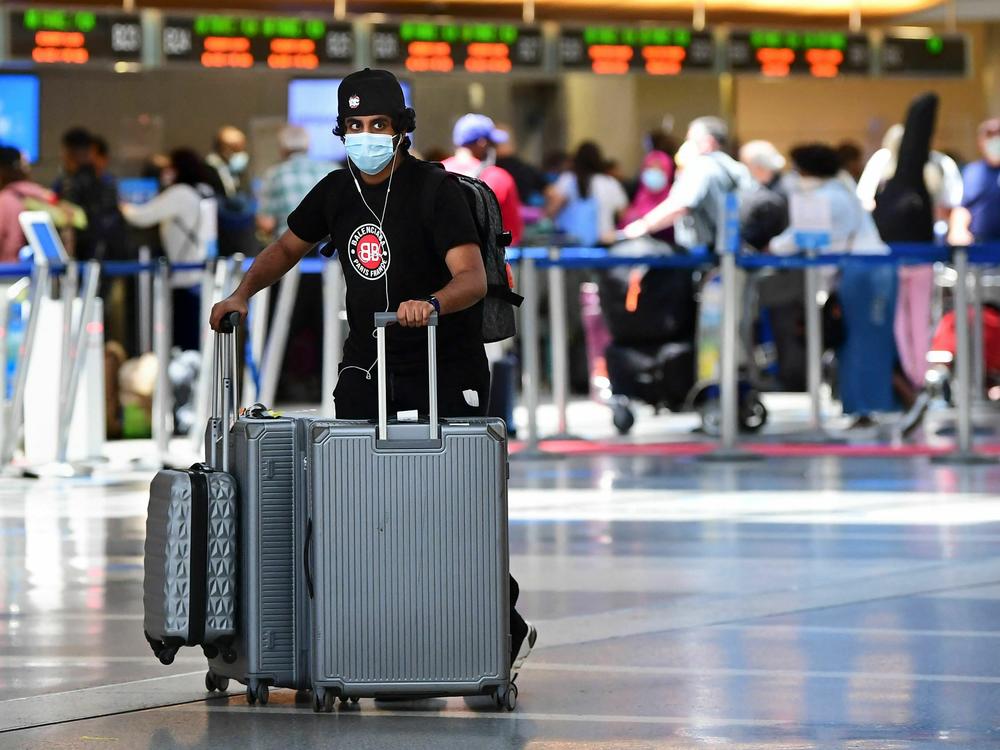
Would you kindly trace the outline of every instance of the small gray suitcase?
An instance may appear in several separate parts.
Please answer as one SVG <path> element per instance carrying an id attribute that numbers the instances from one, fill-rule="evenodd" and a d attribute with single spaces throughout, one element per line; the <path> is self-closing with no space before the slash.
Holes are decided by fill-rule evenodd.
<path id="1" fill-rule="evenodd" d="M 332 710 L 335 698 L 466 695 L 492 695 L 497 704 L 513 711 L 518 689 L 509 679 L 510 654 L 507 521 L 507 441 L 503 420 L 483 418 L 437 421 L 435 315 L 427 332 L 431 391 L 429 424 L 387 423 L 384 326 L 395 321 L 394 313 L 375 315 L 378 344 L 379 423 L 340 420 L 318 421 L 311 428 L 307 454 L 312 523 L 313 637 L 313 710 Z"/>
<path id="2" fill-rule="evenodd" d="M 157 473 L 151 484 L 146 526 L 144 566 L 144 634 L 154 653 L 163 664 L 171 664 L 179 647 L 201 645 L 207 658 L 219 658 L 219 662 L 232 662 L 236 657 L 232 645 L 236 635 L 237 485 L 233 477 L 218 468 L 228 465 L 228 445 L 223 440 L 221 461 L 211 464 L 198 464 L 185 471 L 165 469 Z M 217 402 L 226 414 L 234 402 L 232 378 L 217 383 Z"/>

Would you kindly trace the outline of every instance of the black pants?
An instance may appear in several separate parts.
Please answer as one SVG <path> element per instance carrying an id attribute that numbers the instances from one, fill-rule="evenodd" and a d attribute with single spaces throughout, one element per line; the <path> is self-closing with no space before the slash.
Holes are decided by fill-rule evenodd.
<path id="1" fill-rule="evenodd" d="M 485 416 L 490 390 L 490 374 L 486 356 L 483 352 L 479 357 L 465 361 L 438 363 L 438 404 L 440 417 Z M 377 370 L 373 369 L 369 378 L 364 371 L 345 367 L 342 362 L 337 386 L 334 394 L 337 419 L 375 419 L 378 411 Z M 417 369 L 391 370 L 387 373 L 388 411 L 390 418 L 398 411 L 417 410 L 424 415 L 429 409 L 429 383 L 426 368 L 421 367 Z M 515 608 L 519 593 L 519 587 L 515 579 L 510 576 L 510 621 L 513 644 L 512 651 L 520 644 L 527 632 L 527 625 Z M 511 653 L 512 662 L 517 653 Z"/>

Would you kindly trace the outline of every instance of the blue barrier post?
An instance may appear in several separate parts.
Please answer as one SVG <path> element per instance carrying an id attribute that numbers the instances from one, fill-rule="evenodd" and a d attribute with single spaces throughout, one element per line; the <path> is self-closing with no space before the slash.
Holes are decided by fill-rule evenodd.
<path id="1" fill-rule="evenodd" d="M 538 434 L 537 413 L 539 402 L 539 383 L 541 375 L 539 344 L 538 317 L 538 287 L 536 261 L 530 252 L 522 252 L 520 267 L 520 285 L 524 298 L 521 308 L 521 339 L 523 363 L 522 378 L 522 390 L 526 415 L 526 443 L 524 449 L 515 455 L 520 458 L 535 458 L 543 455 L 538 446 L 539 438 Z"/>
<path id="2" fill-rule="evenodd" d="M 550 439 L 565 440 L 578 439 L 568 432 L 567 415 L 569 392 L 569 344 L 567 328 L 567 316 L 564 269 L 559 262 L 561 251 L 559 247 L 551 247 L 549 251 L 549 265 L 546 271 L 548 286 L 548 296 L 552 362 L 552 389 L 557 418 L 556 434 L 552 435 Z"/>
<path id="3" fill-rule="evenodd" d="M 728 193 L 721 207 L 717 231 L 716 249 L 719 253 L 723 290 L 722 336 L 720 358 L 721 437 L 719 447 L 714 451 L 702 456 L 702 460 L 717 461 L 744 461 L 760 459 L 757 455 L 737 450 L 739 400 L 738 396 L 739 340 L 739 294 L 740 270 L 737 266 L 737 256 L 742 248 L 739 223 L 739 201 L 736 193 Z"/>
<path id="4" fill-rule="evenodd" d="M 994 463 L 996 458 L 976 453 L 973 446 L 972 419 L 972 366 L 971 359 L 973 348 L 970 340 L 969 297 L 968 293 L 969 271 L 968 267 L 969 251 L 964 247 L 955 247 L 953 251 L 953 263 L 957 277 L 954 294 L 954 309 L 956 336 L 955 345 L 954 374 L 956 385 L 954 391 L 958 415 L 956 441 L 956 450 L 952 453 L 934 458 L 934 462 L 964 465 Z"/>

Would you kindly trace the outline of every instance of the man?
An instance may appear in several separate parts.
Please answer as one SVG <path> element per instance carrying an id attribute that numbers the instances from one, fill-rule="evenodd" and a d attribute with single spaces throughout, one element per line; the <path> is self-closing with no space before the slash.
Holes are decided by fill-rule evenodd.
<path id="1" fill-rule="evenodd" d="M 243 191 L 242 177 L 249 163 L 246 135 L 237 127 L 226 125 L 218 131 L 213 142 L 213 150 L 206 158 L 206 162 L 212 169 L 215 175 L 212 186 L 220 197 L 234 198 Z"/>
<path id="2" fill-rule="evenodd" d="M 744 241 L 758 251 L 766 250 L 770 240 L 786 229 L 789 221 L 787 196 L 781 185 L 785 159 L 771 143 L 763 140 L 747 142 L 740 150 L 740 162 L 747 168 L 755 186 L 746 195 L 741 205 L 741 230 Z"/>
<path id="3" fill-rule="evenodd" d="M 122 260 L 126 255 L 125 225 L 120 212 L 117 187 L 115 183 L 101 178 L 94 164 L 94 136 L 83 128 L 77 127 L 69 130 L 63 135 L 61 152 L 63 172 L 54 188 L 59 197 L 81 207 L 87 216 L 87 228 L 77 232 L 75 243 L 75 257 L 80 260 Z"/>
<path id="4" fill-rule="evenodd" d="M 966 245 L 976 242 L 988 242 L 1000 240 L 1000 117 L 984 121 L 978 128 L 978 140 L 983 159 L 969 164 L 963 169 L 963 194 L 961 205 L 952 212 L 950 226 L 949 243 L 953 245 Z"/>
<path id="5" fill-rule="evenodd" d="M 675 239 L 680 246 L 689 249 L 705 246 L 713 247 L 716 239 L 718 219 L 725 193 L 746 190 L 750 185 L 750 177 L 745 167 L 728 156 L 723 150 L 728 142 L 728 127 L 724 121 L 715 117 L 701 117 L 694 120 L 689 127 L 685 143 L 679 148 L 678 161 L 683 161 L 684 167 L 667 198 L 643 217 L 627 225 L 624 230 L 625 237 L 632 239 L 660 231 L 672 225 L 675 229 Z"/>
<path id="6" fill-rule="evenodd" d="M 523 232 L 523 220 L 521 216 L 521 202 L 516 185 L 510 173 L 496 165 L 496 146 L 507 139 L 506 133 L 497 129 L 492 119 L 484 115 L 472 113 L 463 116 L 456 123 L 453 130 L 453 142 L 456 147 L 455 155 L 444 160 L 443 164 L 448 171 L 482 179 L 496 194 L 500 207 L 503 225 L 512 235 L 513 244 L 518 244 Z"/>
<path id="7" fill-rule="evenodd" d="M 224 315 L 235 310 L 245 317 L 250 296 L 277 281 L 319 241 L 329 236 L 340 257 L 347 285 L 346 301 L 349 330 L 334 396 L 338 419 L 372 419 L 377 416 L 377 361 L 373 319 L 376 312 L 396 310 L 400 325 L 387 331 L 389 412 L 428 408 L 425 328 L 433 312 L 439 312 L 439 412 L 442 417 L 484 414 L 489 390 L 489 373 L 481 334 L 483 301 L 487 282 L 475 224 L 461 190 L 454 180 L 438 180 L 431 165 L 410 156 L 408 133 L 415 129 L 415 113 L 405 105 L 401 85 L 389 71 L 364 69 L 345 78 L 338 89 L 338 117 L 334 133 L 344 139 L 349 165 L 327 175 L 289 216 L 287 232 L 261 252 L 233 295 L 214 306 L 210 323 L 217 330 Z M 537 632 L 514 610 L 519 588 L 511 577 L 511 663 L 516 673 L 534 644 Z M 437 184 L 433 202 L 425 198 L 427 188 Z"/>
<path id="8" fill-rule="evenodd" d="M 257 221 L 258 228 L 275 240 L 286 231 L 288 216 L 318 182 L 337 166 L 331 163 L 313 160 L 308 156 L 309 133 L 301 126 L 287 125 L 279 133 L 278 138 L 283 162 L 268 170 L 263 177 Z"/>
<path id="9" fill-rule="evenodd" d="M 238 253 L 254 255 L 259 246 L 255 240 L 253 199 L 249 192 L 249 184 L 244 178 L 249 162 L 246 134 L 234 126 L 224 126 L 218 132 L 213 142 L 213 151 L 204 159 L 210 168 L 211 180 L 209 184 L 215 192 L 218 202 L 218 251 L 220 255 L 229 256 Z"/>

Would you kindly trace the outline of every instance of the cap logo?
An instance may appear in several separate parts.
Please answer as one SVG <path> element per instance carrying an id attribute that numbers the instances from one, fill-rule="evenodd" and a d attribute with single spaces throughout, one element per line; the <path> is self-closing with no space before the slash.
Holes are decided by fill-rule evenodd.
<path id="1" fill-rule="evenodd" d="M 358 95 L 352 95 L 348 101 L 349 107 L 352 109 L 357 109 L 360 105 L 360 99 Z"/>

